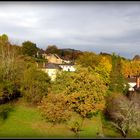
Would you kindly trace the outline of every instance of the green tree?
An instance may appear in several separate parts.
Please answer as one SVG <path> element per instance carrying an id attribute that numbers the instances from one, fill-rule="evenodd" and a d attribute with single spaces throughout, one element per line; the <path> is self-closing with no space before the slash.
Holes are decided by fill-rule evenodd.
<path id="1" fill-rule="evenodd" d="M 112 68 L 110 76 L 111 80 L 111 81 L 109 85 L 109 90 L 113 92 L 127 93 L 125 92 L 128 90 L 128 86 L 127 82 L 124 77 L 122 73 L 122 68 L 121 57 L 114 54 L 112 56 Z"/>
<path id="2" fill-rule="evenodd" d="M 2 34 L 0 37 L 1 44 L 2 43 L 8 43 L 9 41 L 8 36 L 6 34 Z"/>
<path id="3" fill-rule="evenodd" d="M 22 43 L 22 51 L 24 55 L 32 56 L 36 56 L 38 49 L 36 46 L 36 44 L 31 42 L 32 41 L 26 41 Z"/>
<path id="4" fill-rule="evenodd" d="M 23 65 L 22 61 L 23 62 L 20 58 L 19 51 L 18 53 L 17 48 L 9 43 L 8 38 L 6 35 L 2 35 L 4 36 L 0 36 L 0 98 L 2 98 L 2 100 L 5 98 L 11 99 L 12 96 L 20 92 L 19 90 L 20 84 L 21 72 L 22 71 L 21 66 Z"/>
<path id="5" fill-rule="evenodd" d="M 46 49 L 46 53 L 57 54 L 58 54 L 58 50 L 59 51 L 56 45 L 49 45 Z"/>
<path id="6" fill-rule="evenodd" d="M 34 66 L 30 66 L 30 64 L 25 70 L 22 82 L 22 89 L 21 89 L 23 97 L 28 101 L 26 102 L 29 102 L 33 104 L 36 104 L 39 103 L 42 99 L 44 95 L 45 97 L 48 93 L 49 88 L 50 84 L 50 79 L 48 75 L 44 72 L 38 69 Z"/>
<path id="7" fill-rule="evenodd" d="M 83 66 L 81 67 L 86 67 L 90 66 L 91 68 L 95 69 L 95 66 L 97 66 L 100 60 L 100 56 L 99 56 L 96 54 L 92 52 L 84 52 L 77 58 L 76 62 L 77 64 Z"/>

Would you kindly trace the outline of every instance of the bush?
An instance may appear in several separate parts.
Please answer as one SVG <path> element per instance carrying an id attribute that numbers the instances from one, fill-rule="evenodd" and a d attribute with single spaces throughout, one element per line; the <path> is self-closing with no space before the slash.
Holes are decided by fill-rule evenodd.
<path id="1" fill-rule="evenodd" d="M 42 100 L 43 96 L 46 96 L 48 94 L 48 90 L 50 83 L 50 79 L 47 74 L 40 70 L 39 70 L 35 67 L 32 66 L 30 67 L 25 70 L 24 77 L 22 83 L 22 89 L 21 89 L 23 97 L 25 98 L 27 102 L 29 102 L 33 104 L 37 104 L 38 103 Z"/>
<path id="2" fill-rule="evenodd" d="M 38 107 L 41 112 L 42 116 L 48 121 L 53 123 L 53 124 L 66 122 L 66 121 L 70 119 L 71 115 L 70 107 L 67 101 L 67 99 L 65 95 L 61 94 L 48 94 L 48 96 L 43 98 L 43 99 L 40 104 L 39 107 Z"/>
<path id="3" fill-rule="evenodd" d="M 9 115 L 10 112 L 13 111 L 13 107 L 9 104 L 3 104 L 5 105 L 0 105 L 0 118 L 3 120 L 7 119 Z"/>

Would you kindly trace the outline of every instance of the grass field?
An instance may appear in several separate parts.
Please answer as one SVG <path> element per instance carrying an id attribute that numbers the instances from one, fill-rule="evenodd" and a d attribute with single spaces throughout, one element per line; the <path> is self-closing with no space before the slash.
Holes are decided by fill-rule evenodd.
<path id="1" fill-rule="evenodd" d="M 74 114 L 70 121 L 66 124 L 59 124 L 55 125 L 55 126 L 50 123 L 45 121 L 41 116 L 37 107 L 31 106 L 25 102 L 21 99 L 20 99 L 12 104 L 13 110 L 9 113 L 8 118 L 4 120 L 0 119 L 0 138 L 77 138 L 77 137 L 74 132 L 70 131 L 70 127 L 74 121 L 76 121 L 81 122 L 82 120 L 80 116 L 76 114 Z M 82 129 L 83 130 L 79 132 L 79 138 L 98 138 L 97 133 L 104 134 L 105 139 L 106 138 L 122 138 L 122 137 L 118 131 L 109 124 L 109 122 L 102 118 L 102 120 L 100 114 L 90 119 L 85 119 L 83 122 Z M 131 138 L 138 138 L 140 137 L 140 133 L 130 133 L 129 136 Z"/>
<path id="2" fill-rule="evenodd" d="M 76 114 L 74 114 L 67 124 L 59 124 L 55 125 L 55 126 L 50 123 L 46 122 L 41 116 L 39 112 L 36 107 L 31 106 L 23 101 L 21 98 L 19 101 L 15 102 L 12 106 L 14 107 L 13 111 L 10 112 L 8 118 L 4 120 L 5 121 L 0 120 L 0 138 L 77 138 L 74 132 L 73 132 L 69 129 L 72 124 L 72 122 L 77 121 L 81 122 L 82 120 L 80 116 Z M 107 121 L 100 121 L 102 120 L 100 115 L 98 115 L 90 119 L 85 119 L 83 122 L 82 129 L 83 130 L 79 132 L 79 138 L 98 138 L 97 133 L 104 134 L 105 138 L 122 138 L 121 136 L 116 129 L 111 126 Z M 140 137 L 140 132 L 131 134 L 128 136 L 132 138 L 136 138 Z"/>
<path id="3" fill-rule="evenodd" d="M 14 104 L 14 110 L 10 112 L 10 113 L 7 119 L 3 121 L 0 122 L 0 138 L 4 137 L 10 138 L 8 137 L 23 138 L 48 138 L 75 138 L 75 134 L 69 128 L 70 124 L 75 120 L 79 120 L 80 122 L 80 118 L 78 115 L 74 115 L 74 117 L 67 123 L 69 124 L 59 124 L 54 126 L 53 127 L 51 123 L 45 122 L 45 120 L 43 120 L 38 110 L 34 107 L 32 107 L 28 105 L 21 100 Z M 80 131 L 79 136 L 81 138 L 95 138 L 97 133 L 97 132 L 101 131 L 100 119 L 97 115 L 97 117 L 93 117 L 91 120 L 87 119 L 84 120 L 83 124 L 82 131 Z"/>

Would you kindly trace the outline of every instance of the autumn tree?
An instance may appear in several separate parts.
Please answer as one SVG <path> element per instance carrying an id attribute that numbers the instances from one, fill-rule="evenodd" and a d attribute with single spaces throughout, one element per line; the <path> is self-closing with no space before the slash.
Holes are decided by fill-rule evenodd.
<path id="1" fill-rule="evenodd" d="M 58 93 L 62 93 L 66 95 L 68 95 L 69 100 L 68 100 L 71 105 L 71 108 L 76 112 L 80 114 L 83 118 L 87 117 L 91 117 L 91 116 L 104 108 L 105 102 L 104 97 L 107 89 L 99 75 L 100 74 L 90 72 L 87 68 L 78 68 L 77 71 L 70 74 L 65 72 L 65 73 L 59 75 L 59 79 L 56 79 L 55 88 L 57 92 Z"/>
<path id="2" fill-rule="evenodd" d="M 51 93 L 49 94 L 45 97 L 44 97 L 38 107 L 41 112 L 42 116 L 48 121 L 54 123 L 52 124 L 61 123 L 67 122 L 70 118 L 72 114 L 71 113 L 70 104 L 69 106 L 68 100 L 66 95 L 62 94 L 53 94 Z"/>
<path id="3" fill-rule="evenodd" d="M 35 43 L 34 43 L 30 41 L 26 41 L 22 43 L 22 51 L 24 55 L 32 56 L 36 56 L 38 49 Z"/>
<path id="4" fill-rule="evenodd" d="M 97 66 L 100 60 L 100 56 L 99 56 L 96 54 L 92 52 L 84 52 L 80 55 L 79 56 L 76 61 L 77 64 L 82 66 L 83 67 L 89 67 L 89 66 L 94 69 L 95 69 L 95 66 Z"/>
<path id="5" fill-rule="evenodd" d="M 99 75 L 97 73 L 91 74 L 93 73 L 89 73 L 88 69 L 85 68 L 78 71 L 73 75 L 72 79 L 73 79 L 70 85 L 64 93 L 69 95 L 69 101 L 71 104 L 72 109 L 81 115 L 83 118 L 88 117 L 92 117 L 92 115 L 98 113 L 96 112 L 100 111 L 104 109 L 105 102 L 104 97 L 107 89 Z"/>
<path id="6" fill-rule="evenodd" d="M 99 74 L 106 85 L 109 85 L 110 81 L 110 73 L 112 68 L 112 64 L 111 63 L 107 57 L 102 57 L 99 63 L 95 68 L 95 72 L 97 72 Z"/>

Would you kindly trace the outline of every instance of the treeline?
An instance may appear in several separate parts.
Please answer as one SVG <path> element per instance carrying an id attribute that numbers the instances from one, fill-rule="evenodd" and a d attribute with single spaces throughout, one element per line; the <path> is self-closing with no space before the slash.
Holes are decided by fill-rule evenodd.
<path id="1" fill-rule="evenodd" d="M 50 54 L 48 53 L 55 54 L 56 54 L 63 59 L 67 60 L 71 60 L 75 61 L 78 57 L 81 53 L 82 55 L 82 51 L 73 49 L 61 49 L 59 48 L 55 45 L 50 45 L 46 48 L 45 53 Z"/>

